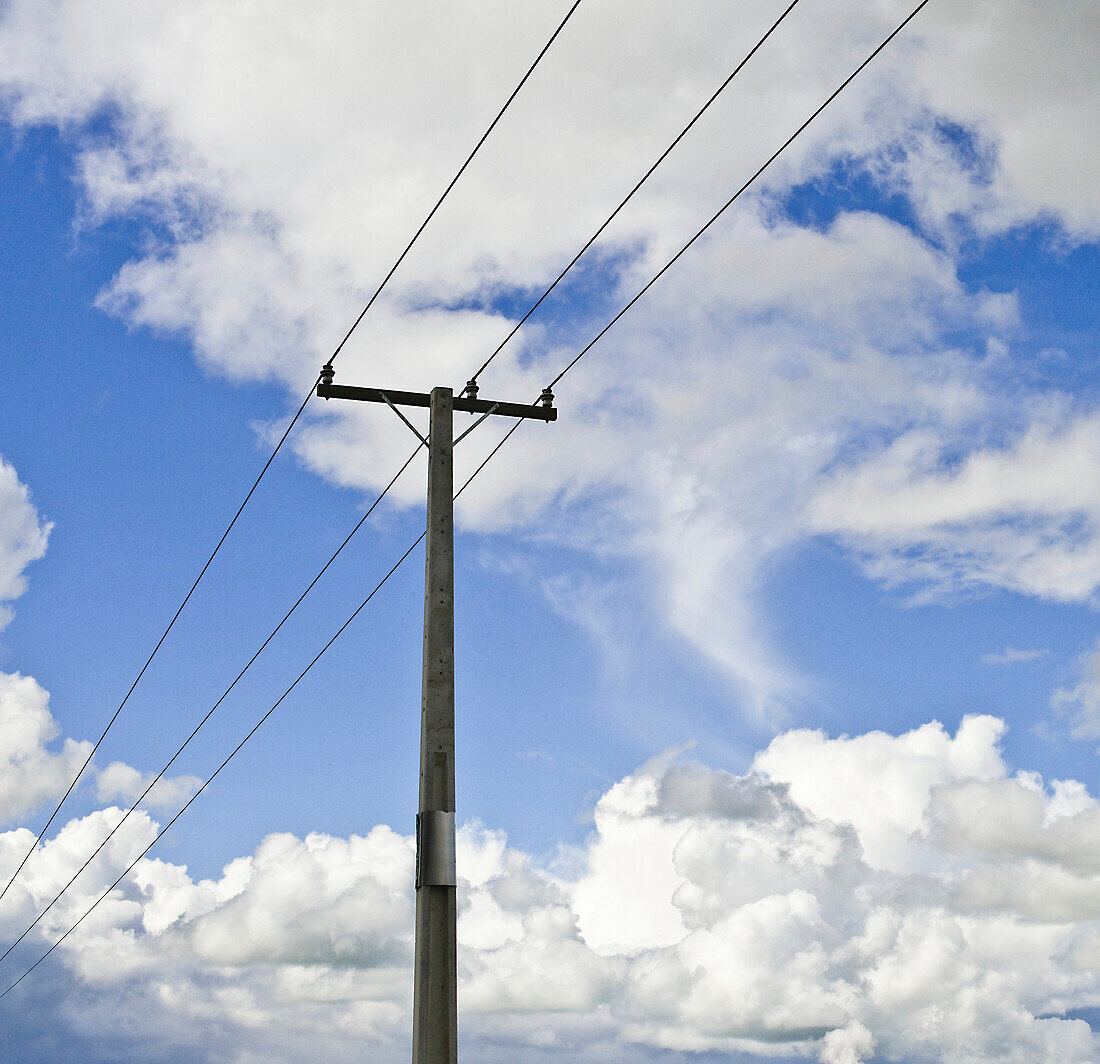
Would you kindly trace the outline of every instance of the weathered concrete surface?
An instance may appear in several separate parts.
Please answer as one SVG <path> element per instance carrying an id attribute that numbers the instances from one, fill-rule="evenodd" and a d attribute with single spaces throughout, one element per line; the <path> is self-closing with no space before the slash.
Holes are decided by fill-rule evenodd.
<path id="1" fill-rule="evenodd" d="M 427 514 L 428 520 L 426 572 L 419 811 L 455 811 L 454 740 L 454 609 L 452 424 L 453 420 L 452 393 L 447 387 L 432 390 Z M 413 1064 L 457 1064 L 457 998 L 456 887 L 418 883 L 416 898 Z"/>

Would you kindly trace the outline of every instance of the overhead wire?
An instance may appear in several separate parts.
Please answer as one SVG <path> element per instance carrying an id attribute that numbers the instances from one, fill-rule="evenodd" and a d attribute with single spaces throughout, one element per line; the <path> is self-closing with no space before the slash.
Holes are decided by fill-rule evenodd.
<path id="1" fill-rule="evenodd" d="M 67 789 L 0 892 L 0 901 L 4 898 L 42 840 L 94 757 L 201 581 L 314 394 L 315 388 L 322 378 L 318 375 L 261 470 L 162 634 Z M 327 365 L 331 365 L 427 227 L 441 206 L 577 9 L 583 0 L 575 0 L 536 57 L 437 200 L 329 358 Z"/>
<path id="2" fill-rule="evenodd" d="M 81 766 L 3 888 L 0 892 L 0 901 L 4 898 L 57 816 L 64 804 L 83 775 L 170 632 L 218 553 L 308 403 L 308 395 L 301 404 L 282 435 L 194 581 L 121 701 Z"/>
<path id="3" fill-rule="evenodd" d="M 292 692 L 416 548 L 426 537 L 426 530 L 419 535 L 312 659 L 227 756 L 172 818 L 141 851 L 112 883 L 85 911 L 34 963 L 0 993 L 0 1000 L 13 990 L 59 947 L 109 895 L 180 818 Z M 454 496 L 456 500 L 482 470 L 502 444 L 498 444 L 486 459 L 479 465 Z"/>
<path id="4" fill-rule="evenodd" d="M 634 296 L 564 368 L 547 386 L 552 389 L 579 361 L 711 227 L 725 212 L 779 157 L 794 141 L 920 12 L 931 0 L 922 0 L 911 12 L 787 139 L 769 158 L 711 217 L 687 242 Z"/>
<path id="5" fill-rule="evenodd" d="M 419 451 L 419 446 L 405 461 L 390 481 L 360 518 L 352 530 L 311 581 L 220 696 L 129 808 L 55 896 L 38 914 L 18 937 L 9 944 L 0 955 L 0 963 L 13 951 L 51 910 L 122 827 L 187 748 L 287 622 L 321 578 L 342 552 L 411 463 Z"/>
<path id="6" fill-rule="evenodd" d="M 793 0 L 786 8 L 652 164 L 614 209 L 608 217 L 589 238 L 536 301 L 515 324 L 506 336 L 472 376 L 471 383 L 476 383 L 478 377 L 488 367 L 582 257 L 604 232 L 671 153 L 794 9 L 801 0 Z"/>
<path id="7" fill-rule="evenodd" d="M 905 28 L 931 0 L 922 0 L 905 19 L 890 33 L 765 162 L 599 332 L 550 382 L 549 388 L 554 387 L 637 302 L 774 162 L 794 141 Z M 287 689 L 180 810 L 120 875 L 67 931 L 63 934 L 21 975 L 0 994 L 0 998 L 4 997 L 36 969 L 73 932 L 128 874 L 206 788 L 292 691 L 426 536 L 425 530 L 410 546 Z M 517 420 L 483 460 L 454 496 L 459 497 L 519 427 L 521 420 Z"/>
<path id="8" fill-rule="evenodd" d="M 931 0 L 922 0 L 831 94 L 734 193 L 707 221 L 614 316 L 585 347 L 581 349 L 549 383 L 543 393 L 550 392 L 566 375 L 653 286 L 767 170 L 796 139 L 905 28 Z M 522 423 L 521 418 L 515 422 L 490 455 L 495 454 Z M 790 12 L 789 7 L 780 18 Z"/>
<path id="9" fill-rule="evenodd" d="M 387 284 L 452 189 L 520 91 L 536 67 L 557 38 L 580 4 L 581 0 L 575 1 L 498 113 L 414 235 L 368 301 L 345 336 L 330 357 L 328 365 L 332 363 Z"/>
<path id="10" fill-rule="evenodd" d="M 801 0 L 793 0 L 625 196 L 597 230 L 585 243 L 554 281 L 517 323 L 496 349 L 471 377 L 475 381 L 557 286 L 558 284 L 613 221 L 660 165 L 676 147 Z M 329 359 L 327 365 L 331 365 L 581 2 L 576 0 L 372 295 Z M 141 671 L 76 777 L 72 782 L 61 801 L 14 873 L 0 896 L 0 899 L 14 881 L 83 773 L 240 515 L 267 469 L 314 393 L 315 381 L 261 473 Z M 1 961 L 8 953 L 0 954 Z M 174 757 L 178 757 L 182 749 Z"/>

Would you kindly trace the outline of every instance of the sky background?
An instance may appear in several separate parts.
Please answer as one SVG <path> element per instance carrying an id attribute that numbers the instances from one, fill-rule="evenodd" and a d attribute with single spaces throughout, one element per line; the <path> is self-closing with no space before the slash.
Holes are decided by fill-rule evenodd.
<path id="1" fill-rule="evenodd" d="M 1100 742 L 1100 371 L 1100 147 L 1100 11 L 1092 0 L 935 1 L 557 386 L 558 423 L 523 425 L 458 502 L 456 552 L 461 1053 L 489 1061 L 1080 1063 L 1100 1061 L 1100 817 L 1096 758 Z M 12 0 L 0 6 L 0 871 L 5 883 L 116 708 L 329 354 L 567 9 L 541 0 L 449 4 Z M 1 1003 L 0 1060 L 395 1061 L 408 1057 L 423 556 L 416 550 L 266 724 L 84 926 Z M 462 385 L 784 8 L 772 2 L 584 0 L 336 363 L 336 382 L 416 389 Z M 384 407 L 312 401 L 53 827 L 0 906 L 4 949 L 52 899 L 219 696 L 404 461 L 413 437 Z M 529 402 L 910 11 L 893 0 L 803 0 L 481 379 L 481 396 Z M 0 966 L 5 988 L 133 861 L 423 530 L 424 462 L 418 459 L 102 857 Z M 455 453 L 460 484 L 507 428 L 487 420 Z"/>

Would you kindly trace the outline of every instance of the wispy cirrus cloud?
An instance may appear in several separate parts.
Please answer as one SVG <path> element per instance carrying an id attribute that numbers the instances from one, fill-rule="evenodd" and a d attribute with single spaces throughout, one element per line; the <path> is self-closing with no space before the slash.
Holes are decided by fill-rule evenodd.
<path id="1" fill-rule="evenodd" d="M 981 657 L 981 663 L 994 666 L 1028 663 L 1047 657 L 1050 653 L 1049 649 L 1041 648 L 1018 649 L 1007 645 L 1002 650 L 988 653 Z"/>
<path id="2" fill-rule="evenodd" d="M 1100 467 L 1100 415 L 1076 414 L 1039 415 L 1005 442 L 992 442 L 960 454 L 953 434 L 922 427 L 899 435 L 886 448 L 835 471 L 821 484 L 811 511 L 814 526 L 847 542 L 862 556 L 868 572 L 888 582 L 947 591 L 997 587 L 1063 602 L 1087 602 L 1100 586 L 1100 496 L 1095 488 Z"/>
<path id="3" fill-rule="evenodd" d="M 1077 663 L 1078 682 L 1072 686 L 1059 688 L 1052 694 L 1051 703 L 1056 712 L 1071 719 L 1071 736 L 1080 739 L 1091 739 L 1100 738 L 1100 639 L 1093 647 L 1081 655 Z"/>

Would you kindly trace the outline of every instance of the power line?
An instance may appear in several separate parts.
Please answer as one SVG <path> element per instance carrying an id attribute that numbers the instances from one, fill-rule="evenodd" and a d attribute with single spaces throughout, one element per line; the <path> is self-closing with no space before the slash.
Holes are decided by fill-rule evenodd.
<path id="1" fill-rule="evenodd" d="M 408 467 L 419 452 L 418 446 L 410 455 L 340 545 L 221 695 L 131 806 L 54 897 L 22 932 L 0 955 L 0 962 L 6 959 L 58 902 L 120 829 L 190 744 L 285 624 Z M 321 655 L 396 569 L 424 538 L 423 533 L 405 552 L 394 567 L 322 650 Z M 456 500 L 520 425 L 518 420 L 479 465 L 455 495 Z M 315 659 L 284 693 L 283 699 L 317 661 Z M 253 734 L 279 703 L 277 702 L 246 738 Z M 190 800 L 164 829 L 168 829 L 189 805 Z M 193 797 L 192 802 L 213 778 L 213 774 Z M 232 755 L 217 770 L 225 767 Z"/>
<path id="2" fill-rule="evenodd" d="M 471 378 L 471 383 L 476 383 L 477 379 L 522 327 L 543 302 L 556 288 L 559 283 L 602 234 L 661 164 L 681 141 L 797 5 L 801 0 L 793 0 L 788 6 L 672 141 L 575 255 L 549 286 L 516 324 Z"/>
<path id="3" fill-rule="evenodd" d="M 14 989 L 24 980 L 64 942 L 80 925 L 109 895 L 136 866 L 156 843 L 161 839 L 229 763 L 311 670 L 339 637 L 373 598 L 382 587 L 426 537 L 426 531 L 420 533 L 416 540 L 408 547 L 397 561 L 375 586 L 309 663 L 298 675 L 271 707 L 263 715 L 195 793 L 172 818 L 116 879 L 68 929 L 25 971 L 0 994 L 0 1000 Z M 108 837 L 86 861 L 57 896 L 43 912 L 4 953 L 0 960 L 7 956 L 26 936 L 43 916 L 59 899 L 118 829 L 125 820 L 137 807 L 136 803 L 131 809 L 119 822 Z M 518 419 L 477 467 L 455 494 L 454 499 L 460 497 L 473 480 L 478 476 L 488 463 L 504 445 L 521 423 L 522 419 Z M 401 469 L 401 473 L 419 450 L 419 447 Z M 362 520 L 344 542 L 344 546 L 362 523 Z M 166 771 L 170 761 L 160 773 L 158 779 Z M 209 718 L 209 713 L 199 726 Z M 397 480 L 396 475 L 389 487 Z M 189 739 L 197 733 L 198 727 Z M 152 783 L 145 793 L 152 789 Z M 317 582 L 315 578 L 310 588 Z"/>
<path id="4" fill-rule="evenodd" d="M 196 792 L 115 880 L 69 928 L 25 971 L 0 994 L 0 1000 L 14 989 L 36 969 L 57 947 L 61 945 L 136 866 L 149 851 L 167 832 L 191 805 L 198 798 L 290 694 L 416 548 L 426 538 L 426 531 L 420 534 L 308 664 L 207 779 Z M 516 428 L 515 424 L 509 432 L 455 494 L 455 498 L 459 497 Z"/>
<path id="5" fill-rule="evenodd" d="M 549 383 L 546 390 L 552 390 L 564 377 L 599 341 L 699 239 L 725 212 L 778 158 L 836 98 L 893 40 L 919 13 L 930 0 L 922 0 L 911 12 L 787 139 L 675 254 L 615 315 L 585 347 L 579 351 Z M 521 423 L 518 419 L 489 457 L 496 453 Z M 791 7 L 781 17 L 785 17 Z"/>
<path id="6" fill-rule="evenodd" d="M 582 349 L 547 386 L 552 389 L 573 367 L 617 322 L 683 255 L 713 224 L 775 161 L 791 144 L 916 16 L 930 0 L 923 0 L 829 96 L 770 157 L 719 209 L 610 321 L 586 347 Z"/>
<path id="7" fill-rule="evenodd" d="M 202 579 L 312 397 L 320 376 L 314 382 L 227 527 L 120 703 L 75 776 L 0 893 L 0 901 L 5 896 L 39 844 L 86 770 Z M 518 94 L 581 3 L 576 0 L 565 15 L 427 215 L 329 358 L 330 366 L 379 296 Z"/>
<path id="8" fill-rule="evenodd" d="M 505 112 L 521 90 L 535 68 L 545 55 L 580 4 L 581 0 L 575 1 L 498 113 L 468 156 L 392 267 L 385 276 L 329 359 L 330 366 L 378 297 L 431 220 L 447 196 L 498 123 Z"/>
<path id="9" fill-rule="evenodd" d="M 557 384 L 610 329 L 768 168 L 793 142 L 920 12 L 930 0 L 922 0 L 913 10 L 826 99 L 771 156 L 611 320 L 563 369 L 550 383 L 550 388 Z M 387 573 L 280 697 L 189 800 L 117 879 L 53 945 L 26 971 L 0 994 L 2 999 L 37 968 L 83 921 L 99 905 L 190 806 L 291 692 L 425 537 L 426 533 L 421 533 Z M 521 424 L 518 419 L 456 493 L 456 499 L 499 451 Z"/>
<path id="10" fill-rule="evenodd" d="M 308 395 L 298 409 L 211 553 L 151 652 L 82 765 L 4 887 L 0 892 L 0 901 L 5 896 L 84 773 L 168 635 L 233 528 L 308 403 Z"/>
<path id="11" fill-rule="evenodd" d="M 293 614 L 412 462 L 419 451 L 419 446 L 405 461 L 390 481 L 362 516 L 351 531 L 240 671 L 175 752 L 122 817 L 55 896 L 24 930 L 0 955 L 0 963 L 19 945 L 40 921 L 54 906 L 136 810 L 214 714 Z"/>

